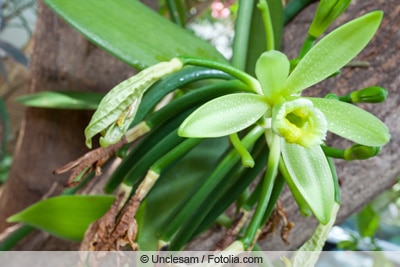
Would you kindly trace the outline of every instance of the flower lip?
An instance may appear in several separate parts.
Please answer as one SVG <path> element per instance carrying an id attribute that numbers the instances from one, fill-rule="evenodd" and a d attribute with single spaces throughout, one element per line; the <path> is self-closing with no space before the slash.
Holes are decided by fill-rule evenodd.
<path id="1" fill-rule="evenodd" d="M 310 100 L 302 98 L 299 98 L 294 100 L 283 103 L 274 107 L 272 118 L 272 128 L 275 133 L 284 138 L 286 142 L 298 144 L 307 148 L 322 144 L 325 139 L 327 128 L 327 122 L 325 116 L 319 109 L 315 108 Z"/>

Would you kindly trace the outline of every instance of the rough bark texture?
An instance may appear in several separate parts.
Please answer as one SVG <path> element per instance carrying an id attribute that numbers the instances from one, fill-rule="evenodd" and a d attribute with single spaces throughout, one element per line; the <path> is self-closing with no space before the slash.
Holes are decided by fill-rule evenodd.
<path id="1" fill-rule="evenodd" d="M 27 108 L 14 156 L 14 160 L 9 179 L 5 186 L 0 199 L 0 232 L 9 225 L 4 220 L 12 214 L 39 200 L 56 182 L 57 188 L 52 194 L 59 194 L 66 181 L 67 175 L 53 175 L 52 171 L 88 151 L 84 144 L 83 130 L 89 121 L 92 112 Z M 31 61 L 31 72 L 30 93 L 48 90 L 75 90 L 105 92 L 134 73 L 132 69 L 88 42 L 79 34 L 55 15 L 39 1 L 38 10 L 38 20 L 34 37 L 34 46 Z M 64 249 L 64 247 L 43 247 L 40 246 L 28 249 Z"/>
<path id="2" fill-rule="evenodd" d="M 400 101 L 398 87 L 400 83 L 398 75 L 399 69 L 396 64 L 400 59 L 399 29 L 400 21 L 400 7 L 396 0 L 358 1 L 354 0 L 345 15 L 340 19 L 339 24 L 372 10 L 381 9 L 385 11 L 385 17 L 378 34 L 371 44 L 356 59 L 370 61 L 370 68 L 345 69 L 340 76 L 329 80 L 311 89 L 314 95 L 323 95 L 331 91 L 342 93 L 372 85 L 381 85 L 389 90 L 390 96 L 387 102 L 381 105 L 367 105 L 366 108 L 384 121 L 389 127 L 392 134 L 392 140 L 377 158 L 361 162 L 338 162 L 338 176 L 343 180 L 342 193 L 343 204 L 337 221 L 341 221 L 347 216 L 360 208 L 378 194 L 393 184 L 400 171 L 398 147 L 400 143 L 400 127 L 398 118 Z M 77 158 L 86 152 L 82 131 L 88 122 L 90 113 L 77 111 L 49 110 L 29 108 L 26 112 L 14 158 L 14 162 L 9 179 L 0 198 L 0 232 L 8 226 L 4 220 L 9 216 L 41 198 L 49 189 L 53 183 L 59 184 L 55 193 L 60 191 L 67 178 L 66 176 L 53 176 L 52 171 L 73 159 Z M 39 14 L 37 28 L 34 38 L 34 48 L 31 63 L 31 93 L 46 90 L 79 90 L 104 92 L 134 72 L 131 69 L 90 44 L 39 2 Z M 290 220 L 295 222 L 295 226 L 289 238 L 290 247 L 286 246 L 277 235 L 263 242 L 264 249 L 277 250 L 295 248 L 311 234 L 316 223 L 314 219 L 300 217 L 290 194 L 286 191 L 282 198 Z M 312 5 L 302 12 L 286 29 L 284 44 L 284 50 L 292 57 L 296 56 L 316 6 Z M 215 227 L 212 232 L 206 233 L 192 244 L 191 248 L 209 248 L 213 246 L 215 237 L 221 234 Z M 65 243 L 54 245 L 50 242 L 39 242 L 20 249 L 73 249 L 78 247 Z M 333 138 L 328 142 L 335 146 L 343 146 L 342 140 Z"/>

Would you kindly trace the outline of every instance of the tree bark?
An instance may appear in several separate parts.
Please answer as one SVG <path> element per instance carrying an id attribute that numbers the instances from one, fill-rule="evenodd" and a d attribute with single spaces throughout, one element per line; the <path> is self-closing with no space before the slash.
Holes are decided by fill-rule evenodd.
<path id="1" fill-rule="evenodd" d="M 92 112 L 33 108 L 28 108 L 21 128 L 8 181 L 5 185 L 0 200 L 0 232 L 10 225 L 4 221 L 9 216 L 23 209 L 42 198 L 56 184 L 56 189 L 51 191 L 51 195 L 59 194 L 64 186 L 68 177 L 64 175 L 53 175 L 52 171 L 87 152 L 84 142 L 83 132 L 90 119 Z M 59 18 L 39 0 L 38 5 L 38 19 L 34 36 L 34 46 L 31 61 L 31 71 L 30 92 L 34 93 L 48 90 L 74 90 L 98 92 L 105 92 L 121 81 L 134 74 L 134 70 L 93 45 Z M 42 247 L 43 244 L 35 243 L 34 248 L 28 245 L 28 249 L 66 249 L 61 243 L 55 247 Z M 48 245 L 52 242 L 44 242 Z"/>
<path id="2" fill-rule="evenodd" d="M 322 96 L 329 92 L 342 94 L 371 85 L 378 85 L 388 88 L 390 98 L 382 105 L 364 105 L 367 109 L 380 118 L 389 126 L 392 136 L 391 142 L 383 148 L 382 153 L 376 158 L 358 162 L 337 162 L 339 178 L 343 181 L 342 190 L 342 206 L 338 219 L 338 223 L 359 209 L 373 198 L 393 184 L 400 171 L 398 147 L 400 143 L 400 124 L 398 119 L 400 98 L 398 88 L 400 81 L 396 64 L 400 59 L 399 33 L 395 25 L 400 25 L 400 7 L 395 0 L 370 0 L 366 1 L 353 1 L 348 10 L 339 20 L 340 24 L 374 9 L 384 9 L 385 16 L 378 33 L 372 42 L 356 59 L 370 62 L 369 68 L 345 68 L 339 77 L 330 79 L 312 88 L 310 94 Z M 84 144 L 83 130 L 90 118 L 91 112 L 29 108 L 26 112 L 14 157 L 14 161 L 9 178 L 0 197 L 0 232 L 10 225 L 4 221 L 8 216 L 19 211 L 39 199 L 48 192 L 52 185 L 56 183 L 57 187 L 53 194 L 59 193 L 68 177 L 64 176 L 53 176 L 51 171 L 86 152 Z M 32 76 L 30 90 L 36 92 L 47 90 L 76 90 L 105 92 L 122 80 L 133 74 L 133 70 L 91 44 L 57 17 L 39 1 L 38 21 L 34 38 L 35 43 L 31 63 Z M 317 223 L 315 219 L 301 217 L 289 192 L 286 189 L 282 199 L 290 220 L 296 224 L 289 238 L 290 246 L 284 245 L 278 234 L 261 243 L 264 249 L 275 250 L 284 250 L 296 248 L 312 234 L 314 227 Z M 316 7 L 312 5 L 307 8 L 286 27 L 284 39 L 284 49 L 292 59 L 300 47 Z M 213 237 L 220 235 L 221 231 L 214 227 L 212 231 L 207 233 L 192 243 L 191 248 L 209 249 L 214 242 Z M 62 242 L 55 245 L 48 241 L 23 246 L 19 249 L 59 249 L 74 249 L 78 246 Z M 327 141 L 332 146 L 343 147 L 343 141 L 333 136 Z"/>

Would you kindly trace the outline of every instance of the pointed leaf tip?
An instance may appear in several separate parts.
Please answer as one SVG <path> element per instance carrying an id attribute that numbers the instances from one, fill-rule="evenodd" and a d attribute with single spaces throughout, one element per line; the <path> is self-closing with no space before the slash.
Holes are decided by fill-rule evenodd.
<path id="1" fill-rule="evenodd" d="M 8 222 L 22 222 L 33 226 L 62 238 L 79 241 L 82 239 L 87 228 L 92 222 L 100 218 L 108 209 L 113 202 L 115 198 L 114 196 L 104 195 L 76 195 L 72 196 L 61 196 L 49 198 L 38 202 L 32 205 L 7 219 Z"/>
<path id="2" fill-rule="evenodd" d="M 296 144 L 289 144 L 283 141 L 282 142 L 282 156 L 289 175 L 290 176 L 285 178 L 293 194 L 301 194 L 301 196 L 306 202 L 318 220 L 323 224 L 327 224 L 330 219 L 331 213 L 334 203 L 335 196 L 333 179 L 328 162 L 320 146 L 315 146 L 311 148 L 305 148 Z"/>
<path id="3" fill-rule="evenodd" d="M 356 106 L 343 102 L 331 99 L 319 98 L 308 98 L 325 116 L 328 122 L 328 130 L 342 137 L 362 145 L 369 146 L 382 146 L 389 142 L 391 136 L 387 127 L 387 126 L 376 117 L 370 113 Z"/>
<path id="4" fill-rule="evenodd" d="M 199 138 L 222 137 L 240 131 L 255 123 L 267 111 L 268 107 L 263 96 L 249 93 L 240 93 L 222 96 L 206 103 L 191 114 L 179 127 L 178 134 L 184 137 Z"/>
<path id="5" fill-rule="evenodd" d="M 374 11 L 353 20 L 341 26 L 330 33 L 322 39 L 306 54 L 286 80 L 284 87 L 287 94 L 292 94 L 303 90 L 325 79 L 340 69 L 353 59 L 370 41 L 379 27 L 383 15 L 383 11 Z"/>

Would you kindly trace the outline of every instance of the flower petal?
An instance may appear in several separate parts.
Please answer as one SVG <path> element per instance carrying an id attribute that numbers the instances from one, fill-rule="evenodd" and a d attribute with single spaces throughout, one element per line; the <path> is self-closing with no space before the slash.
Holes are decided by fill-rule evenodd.
<path id="1" fill-rule="evenodd" d="M 323 113 L 314 107 L 312 102 L 304 98 L 299 98 L 294 100 L 285 102 L 280 105 L 274 106 L 272 114 L 272 127 L 273 131 L 285 139 L 289 143 L 295 143 L 303 146 L 304 147 L 310 147 L 321 144 L 325 139 L 327 128 L 327 122 Z"/>
<path id="2" fill-rule="evenodd" d="M 288 59 L 285 54 L 278 51 L 272 50 L 263 53 L 257 61 L 255 69 L 256 76 L 260 83 L 263 91 L 265 95 L 269 98 L 278 93 L 282 88 L 285 81 L 288 76 L 290 68 L 290 64 Z"/>
<path id="3" fill-rule="evenodd" d="M 314 106 L 318 108 L 325 116 L 328 122 L 328 130 L 336 134 L 359 144 L 369 146 L 382 146 L 390 140 L 390 135 L 387 126 L 372 114 L 356 106 L 343 102 L 331 99 L 315 98 L 307 98 L 314 103 Z"/>
<path id="4" fill-rule="evenodd" d="M 333 179 L 328 162 L 320 146 L 315 146 L 311 148 L 305 148 L 296 144 L 289 144 L 282 140 L 281 144 L 283 161 L 291 177 L 284 177 L 288 180 L 287 182 L 290 188 L 294 186 L 296 190 L 292 190 L 292 192 L 299 192 L 307 203 L 317 219 L 323 224 L 325 224 L 329 222 L 334 202 L 334 186 Z"/>
<path id="5" fill-rule="evenodd" d="M 352 59 L 365 47 L 372 38 L 378 28 L 382 18 L 382 11 L 374 11 L 349 22 L 333 31 L 316 44 L 304 57 L 290 75 L 284 85 L 286 94 L 292 94 L 303 90 L 323 80 L 328 77 L 348 63 Z"/>
<path id="6" fill-rule="evenodd" d="M 198 138 L 216 137 L 225 136 L 237 132 L 246 128 L 254 123 L 264 115 L 268 108 L 268 106 L 265 101 L 265 97 L 256 94 L 246 93 L 240 93 L 222 96 L 206 103 L 195 111 L 183 122 L 179 128 L 178 133 L 180 136 Z"/>

